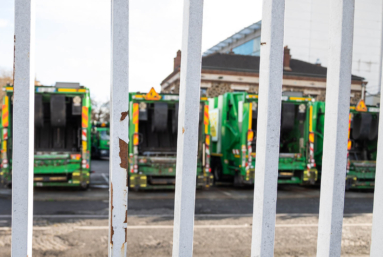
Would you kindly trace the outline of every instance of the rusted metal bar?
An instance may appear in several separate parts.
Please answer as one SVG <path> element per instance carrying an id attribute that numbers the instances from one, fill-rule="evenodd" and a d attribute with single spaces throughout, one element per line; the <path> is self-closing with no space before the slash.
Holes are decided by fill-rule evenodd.
<path id="1" fill-rule="evenodd" d="M 378 138 L 378 146 L 376 162 L 375 190 L 374 195 L 373 218 L 370 257 L 380 257 L 383 252 L 383 202 L 383 137 L 383 120 L 381 117 L 379 120 L 379 132 L 380 138 Z M 382 83 L 380 85 L 381 99 L 380 104 L 383 103 Z M 381 104 L 380 113 L 383 113 L 383 105 Z M 383 82 L 383 77 L 379 80 Z M 383 76 L 383 69 L 382 71 L 382 76 Z"/>
<path id="2" fill-rule="evenodd" d="M 128 86 L 129 80 L 128 72 L 129 68 L 129 0 L 112 0 L 111 4 L 112 12 L 111 29 L 112 33 L 111 50 L 111 93 L 110 106 L 111 118 L 110 141 L 110 165 L 109 186 L 110 190 L 109 199 L 109 229 L 108 253 L 110 257 L 121 256 L 126 256 L 127 248 L 127 201 L 128 195 L 127 174 L 129 131 L 129 119 L 128 115 L 129 111 L 129 90 Z"/>
<path id="3" fill-rule="evenodd" d="M 280 124 L 282 88 L 283 68 L 283 55 L 284 51 L 283 46 L 285 0 L 263 0 L 263 10 L 261 43 L 260 81 L 259 86 L 259 107 L 257 129 L 256 164 L 254 190 L 254 203 L 253 218 L 252 241 L 251 256 L 273 257 L 274 251 L 274 240 L 278 173 L 279 151 Z"/>
<path id="4" fill-rule="evenodd" d="M 326 112 L 324 132 L 323 160 L 321 186 L 320 205 L 317 250 L 317 256 L 341 256 L 341 244 L 344 200 L 347 159 L 347 149 L 349 118 L 349 113 L 351 82 L 351 73 L 353 42 L 354 10 L 354 0 L 332 0 L 330 3 L 330 19 L 329 48 L 326 93 Z"/>
<path id="5" fill-rule="evenodd" d="M 179 116 L 177 150 L 176 175 L 176 188 L 174 218 L 173 243 L 173 257 L 191 257 L 193 253 L 193 237 L 195 202 L 197 155 L 198 131 L 200 100 L 201 62 L 202 22 L 203 14 L 203 0 L 184 0 L 183 19 L 183 28 L 182 51 L 180 89 Z"/>
<path id="6" fill-rule="evenodd" d="M 15 40 L 14 85 L 13 114 L 13 149 L 12 192 L 12 256 L 32 256 L 32 239 L 33 217 L 33 190 L 34 134 L 34 50 L 35 24 L 35 19 L 34 0 L 15 0 Z"/>

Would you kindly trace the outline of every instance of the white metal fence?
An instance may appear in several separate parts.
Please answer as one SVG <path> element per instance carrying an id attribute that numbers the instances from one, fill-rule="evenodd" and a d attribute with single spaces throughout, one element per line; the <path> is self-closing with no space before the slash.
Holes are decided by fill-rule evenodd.
<path id="1" fill-rule="evenodd" d="M 326 119 L 318 237 L 317 256 L 340 256 L 344 199 L 348 123 L 353 37 L 354 0 L 332 0 L 330 8 L 330 38 L 326 101 Z M 280 105 L 283 68 L 284 0 L 263 0 L 263 9 L 261 54 L 257 156 L 255 176 L 254 205 L 251 257 L 264 257 L 273 256 L 277 189 L 279 138 L 281 105 Z M 12 256 L 32 256 L 33 196 L 34 94 L 34 0 L 15 0 L 15 66 L 14 99 L 13 181 L 12 198 Z M 203 0 L 184 0 L 181 84 L 179 115 L 177 161 L 177 169 L 173 241 L 173 256 L 193 256 L 193 239 L 198 125 L 199 100 L 201 68 L 201 51 Z M 129 0 L 111 0 L 112 21 L 111 88 L 111 144 L 110 173 L 109 256 L 127 256 L 127 198 L 128 190 L 127 186 L 128 100 Z M 374 211 L 372 234 L 371 257 L 383 256 L 383 140 L 379 140 L 376 175 Z M 383 119 L 381 119 L 379 130 L 383 135 Z"/>

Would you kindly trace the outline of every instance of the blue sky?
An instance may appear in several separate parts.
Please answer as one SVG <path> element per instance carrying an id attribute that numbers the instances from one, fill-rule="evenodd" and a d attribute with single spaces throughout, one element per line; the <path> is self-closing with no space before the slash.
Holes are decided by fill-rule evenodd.
<path id="1" fill-rule="evenodd" d="M 35 62 L 36 78 L 44 85 L 52 85 L 57 81 L 79 82 L 83 85 L 89 87 L 94 98 L 100 101 L 105 101 L 109 99 L 110 75 L 110 0 L 36 0 L 36 58 Z M 137 91 L 146 92 L 152 87 L 159 91 L 161 82 L 173 69 L 173 60 L 177 50 L 181 48 L 182 18 L 183 0 L 130 0 L 130 91 Z M 261 0 L 204 0 L 204 16 L 202 52 L 241 29 L 261 19 Z M 14 0 L 0 0 L 0 70 L 11 70 L 13 64 Z"/>

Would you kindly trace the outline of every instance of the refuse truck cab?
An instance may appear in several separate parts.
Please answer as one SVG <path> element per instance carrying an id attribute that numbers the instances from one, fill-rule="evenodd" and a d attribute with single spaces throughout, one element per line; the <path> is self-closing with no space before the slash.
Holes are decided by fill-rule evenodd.
<path id="1" fill-rule="evenodd" d="M 174 188 L 176 180 L 177 137 L 178 129 L 178 120 L 179 96 L 174 94 L 159 94 L 152 88 L 149 93 L 145 94 L 139 93 L 130 93 L 129 98 L 130 109 L 129 116 L 129 164 L 128 168 L 129 180 L 129 187 L 132 189 L 161 189 Z M 197 187 L 209 188 L 213 182 L 213 178 L 210 167 L 210 154 L 209 150 L 210 142 L 210 129 L 208 115 L 208 103 L 206 98 L 201 98 L 200 105 L 200 111 L 198 127 L 199 126 L 196 180 Z M 190 158 L 195 158 L 195 153 L 190 153 Z"/>
<path id="2" fill-rule="evenodd" d="M 350 106 L 349 121 L 348 144 L 347 154 L 346 179 L 346 190 L 353 189 L 370 189 L 374 188 L 375 182 L 377 147 L 379 120 L 379 108 L 375 106 L 366 106 L 362 99 L 356 106 Z M 322 166 L 323 144 L 325 113 L 325 102 L 316 102 L 312 104 L 315 113 L 313 117 L 316 124 L 316 134 L 315 159 L 321 175 Z"/>
<path id="3" fill-rule="evenodd" d="M 91 135 L 92 145 L 92 151 L 91 151 L 93 160 L 94 159 L 99 159 L 103 157 L 109 157 L 110 135 L 110 129 L 109 122 L 93 122 L 92 125 L 92 131 Z"/>
<path id="4" fill-rule="evenodd" d="M 35 119 L 34 124 L 35 128 L 34 143 L 34 186 L 72 186 L 76 187 L 87 188 L 89 184 L 90 158 L 90 140 L 91 124 L 89 120 L 91 110 L 89 90 L 78 83 L 56 83 L 56 86 L 35 86 Z M 12 159 L 13 121 L 12 117 L 13 103 L 13 87 L 8 85 L 5 89 L 6 95 L 4 96 L 2 108 L 2 145 L 1 160 L 1 182 L 6 185 L 10 186 L 12 182 Z"/>
<path id="5" fill-rule="evenodd" d="M 216 182 L 233 182 L 235 186 L 246 185 L 253 185 L 256 161 L 256 143 L 258 108 L 258 95 L 241 92 L 230 92 L 214 98 L 209 99 L 209 111 L 211 130 L 211 136 L 212 168 L 214 176 Z M 318 173 L 315 166 L 313 151 L 310 151 L 310 139 L 314 138 L 311 130 L 309 119 L 310 111 L 307 105 L 314 100 L 310 98 L 282 96 L 282 100 L 280 146 L 278 180 L 278 184 L 314 184 L 317 179 Z"/>

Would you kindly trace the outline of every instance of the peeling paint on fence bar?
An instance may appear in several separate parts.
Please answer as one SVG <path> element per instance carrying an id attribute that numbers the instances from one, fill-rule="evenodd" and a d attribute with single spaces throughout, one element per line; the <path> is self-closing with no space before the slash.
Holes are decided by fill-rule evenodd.
<path id="1" fill-rule="evenodd" d="M 110 257 L 122 256 L 126 256 L 127 250 L 127 200 L 128 196 L 127 175 L 127 168 L 129 133 L 128 125 L 129 121 L 128 113 L 129 107 L 129 91 L 128 86 L 129 78 L 128 74 L 129 66 L 128 50 L 129 42 L 129 0 L 111 0 L 111 6 L 112 16 L 111 25 L 111 93 L 110 106 L 111 118 L 110 141 L 110 160 L 109 191 L 109 228 L 108 253 Z"/>
<path id="2" fill-rule="evenodd" d="M 328 58 L 327 84 L 326 89 L 326 111 L 324 133 L 323 160 L 321 184 L 320 206 L 318 236 L 317 247 L 317 256 L 326 257 L 326 256 L 337 257 L 341 255 L 341 248 L 342 228 L 345 187 L 348 127 L 350 95 L 353 35 L 354 15 L 354 0 L 332 0 L 329 7 L 330 13 L 329 53 Z"/>
<path id="3" fill-rule="evenodd" d="M 193 253 L 193 237 L 195 202 L 196 179 L 197 159 L 198 129 L 199 119 L 200 97 L 201 65 L 201 52 L 202 30 L 203 6 L 203 0 L 184 0 L 183 19 L 183 28 L 181 69 L 180 90 L 179 113 L 177 150 L 176 177 L 176 188 L 174 218 L 173 243 L 173 257 L 191 257 Z"/>
<path id="4" fill-rule="evenodd" d="M 33 177 L 34 145 L 34 78 L 35 74 L 34 67 L 34 53 L 35 19 L 34 0 L 15 0 L 15 55 L 14 72 L 13 129 L 13 152 L 12 193 L 12 256 L 16 257 L 21 256 L 32 256 L 32 239 L 33 217 Z"/>
<path id="5" fill-rule="evenodd" d="M 261 42 L 261 52 L 259 94 L 259 107 L 257 129 L 256 164 L 254 190 L 254 200 L 253 221 L 251 257 L 272 257 L 274 254 L 274 242 L 277 188 L 279 153 L 280 123 L 283 68 L 283 50 L 284 20 L 285 0 L 263 0 L 263 12 Z"/>
<path id="6" fill-rule="evenodd" d="M 376 162 L 375 190 L 374 195 L 373 220 L 371 244 L 370 255 L 372 257 L 380 257 L 383 252 L 383 203 L 383 138 L 378 138 L 378 146 Z M 383 135 L 383 118 L 380 116 L 379 123 L 379 135 Z M 382 85 L 380 85 L 381 101 L 380 113 L 383 113 L 383 102 Z M 382 77 L 381 81 L 383 81 L 383 71 L 382 73 Z"/>

